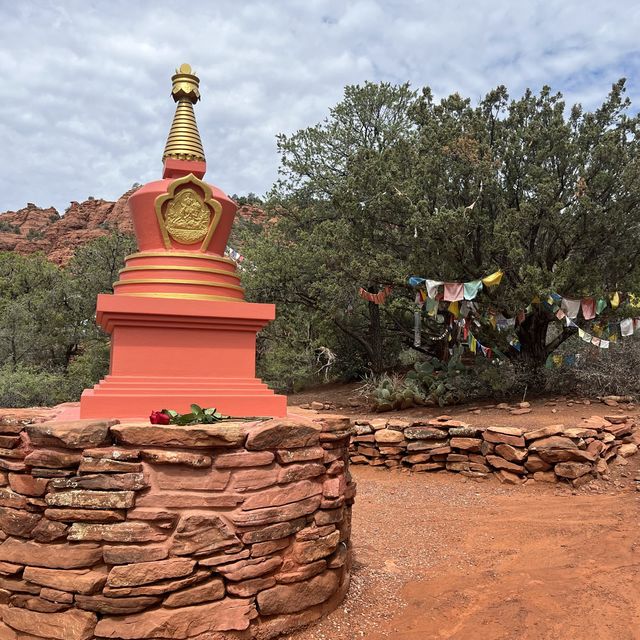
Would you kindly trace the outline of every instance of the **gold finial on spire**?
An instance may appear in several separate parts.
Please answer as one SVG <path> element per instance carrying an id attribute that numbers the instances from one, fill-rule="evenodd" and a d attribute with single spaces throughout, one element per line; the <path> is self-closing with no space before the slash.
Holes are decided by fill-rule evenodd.
<path id="1" fill-rule="evenodd" d="M 162 159 L 172 158 L 180 160 L 205 161 L 204 153 L 194 114 L 193 105 L 200 99 L 199 86 L 199 78 L 193 73 L 190 64 L 182 64 L 172 77 L 172 96 L 177 105 L 175 113 Z"/>

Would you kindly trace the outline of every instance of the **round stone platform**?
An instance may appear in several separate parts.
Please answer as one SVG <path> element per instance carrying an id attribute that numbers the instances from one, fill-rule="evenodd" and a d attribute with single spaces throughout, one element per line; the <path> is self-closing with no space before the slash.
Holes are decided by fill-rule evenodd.
<path id="1" fill-rule="evenodd" d="M 51 640 L 270 639 L 310 623 L 337 606 L 348 589 L 351 563 L 350 524 L 355 488 L 348 471 L 349 418 L 316 416 L 181 427 L 98 420 L 60 421 L 29 425 L 0 424 L 0 583 L 0 640 L 47 638 Z"/>

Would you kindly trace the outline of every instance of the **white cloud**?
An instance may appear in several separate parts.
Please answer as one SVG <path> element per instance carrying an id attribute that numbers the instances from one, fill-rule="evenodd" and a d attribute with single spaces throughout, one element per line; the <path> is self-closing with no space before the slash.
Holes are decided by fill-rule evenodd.
<path id="1" fill-rule="evenodd" d="M 457 91 L 476 100 L 498 84 L 505 84 L 514 96 L 529 86 L 536 90 L 545 83 L 564 92 L 569 102 L 580 101 L 591 108 L 604 98 L 612 82 L 622 75 L 629 76 L 629 94 L 637 102 L 640 97 L 638 32 L 640 5 L 629 0 L 610 4 L 592 1 L 459 0 L 455 2 L 392 0 L 256 0 L 171 2 L 167 0 L 20 0 L 0 0 L 0 139 L 2 143 L 0 174 L 0 210 L 19 208 L 29 201 L 64 209 L 67 203 L 90 195 L 114 199 L 134 183 L 158 178 L 161 170 L 161 155 L 174 107 L 169 97 L 170 75 L 178 64 L 189 61 L 200 75 L 203 101 L 195 108 L 209 165 L 208 178 L 228 193 L 265 192 L 275 180 L 278 164 L 274 135 L 316 123 L 339 100 L 345 84 L 385 80 L 431 86 L 438 97 Z"/>

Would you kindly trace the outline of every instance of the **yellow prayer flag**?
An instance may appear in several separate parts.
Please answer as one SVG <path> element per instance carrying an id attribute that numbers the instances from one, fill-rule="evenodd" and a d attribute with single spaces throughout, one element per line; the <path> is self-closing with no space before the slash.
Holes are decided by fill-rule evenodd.
<path id="1" fill-rule="evenodd" d="M 562 364 L 563 360 L 563 356 L 561 355 L 553 355 L 552 358 L 553 362 L 558 366 L 560 366 Z"/>
<path id="2" fill-rule="evenodd" d="M 618 307 L 620 303 L 620 297 L 618 292 L 616 291 L 611 297 L 611 305 L 613 309 L 619 308 Z"/>
<path id="3" fill-rule="evenodd" d="M 496 286 L 499 285 L 503 276 L 503 271 L 500 270 L 482 279 L 483 284 L 488 287 Z"/>
<path id="4" fill-rule="evenodd" d="M 459 305 L 458 301 L 455 301 L 450 303 L 448 307 L 449 312 L 457 319 L 458 318 L 460 314 L 459 309 Z"/>

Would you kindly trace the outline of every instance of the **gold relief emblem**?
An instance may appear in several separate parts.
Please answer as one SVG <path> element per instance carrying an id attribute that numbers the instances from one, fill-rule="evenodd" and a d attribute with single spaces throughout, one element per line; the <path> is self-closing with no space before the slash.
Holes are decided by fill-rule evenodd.
<path id="1" fill-rule="evenodd" d="M 171 249 L 171 239 L 181 244 L 193 244 L 202 240 L 200 251 L 206 251 L 222 215 L 222 206 L 213 196 L 210 187 L 192 174 L 172 181 L 166 194 L 156 197 L 155 208 L 158 222 L 166 249 Z"/>
<path id="2" fill-rule="evenodd" d="M 180 191 L 167 207 L 165 217 L 165 224 L 168 234 L 175 240 L 183 244 L 191 244 L 203 239 L 206 235 L 208 230 L 211 216 L 209 209 L 204 204 L 194 189 L 187 188 Z"/>

